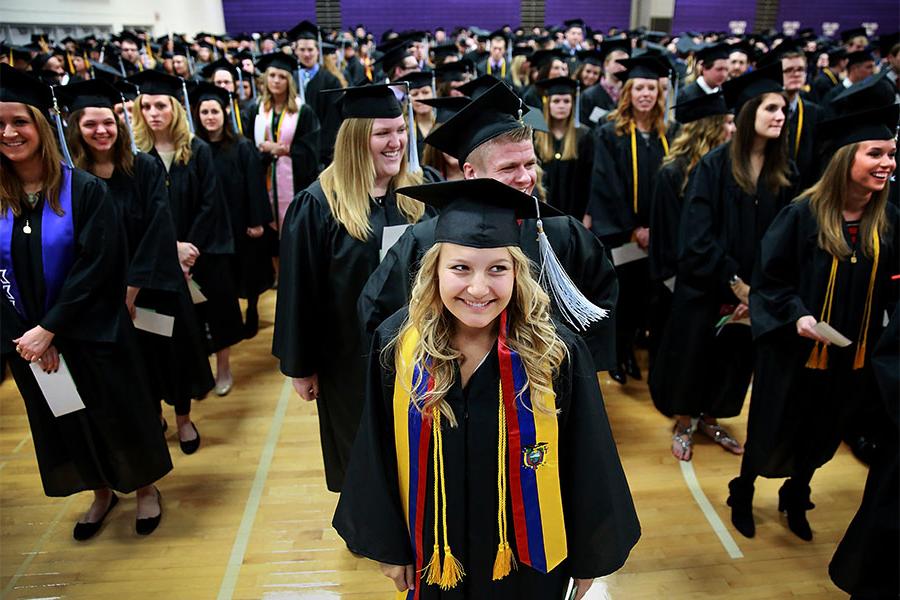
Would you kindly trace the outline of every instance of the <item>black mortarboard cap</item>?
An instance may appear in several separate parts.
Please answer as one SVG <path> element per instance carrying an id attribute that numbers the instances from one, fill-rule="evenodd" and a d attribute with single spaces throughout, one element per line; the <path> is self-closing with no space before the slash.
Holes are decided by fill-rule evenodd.
<path id="1" fill-rule="evenodd" d="M 519 45 L 521 46 L 514 46 L 511 53 L 513 57 L 522 56 L 527 56 L 531 54 L 533 50 L 530 46 L 524 45 L 525 46 Z"/>
<path id="2" fill-rule="evenodd" d="M 279 69 L 293 73 L 298 67 L 298 60 L 291 54 L 284 53 L 279 51 L 264 55 L 256 62 L 256 67 L 260 72 L 264 72 L 270 67 Z"/>
<path id="3" fill-rule="evenodd" d="M 601 55 L 601 61 L 605 61 L 606 57 L 612 52 L 617 50 L 624 52 L 630 56 L 632 51 L 631 41 L 626 37 L 622 38 L 605 40 L 599 44 L 599 51 Z"/>
<path id="4" fill-rule="evenodd" d="M 448 43 L 434 46 L 430 49 L 433 53 L 435 60 L 439 60 L 444 59 L 450 56 L 455 56 L 459 54 L 459 49 L 455 43 Z"/>
<path id="5" fill-rule="evenodd" d="M 389 73 L 397 66 L 401 65 L 405 57 L 409 55 L 409 41 L 405 41 L 395 44 L 373 63 L 380 65 L 382 69 L 385 73 Z"/>
<path id="6" fill-rule="evenodd" d="M 587 50 L 583 50 L 577 51 L 576 55 L 579 61 L 586 64 L 590 64 L 602 67 L 605 56 L 599 49 L 591 49 Z"/>
<path id="7" fill-rule="evenodd" d="M 881 73 L 869 77 L 852 85 L 833 98 L 831 104 L 840 113 L 850 112 L 848 108 L 855 112 L 873 109 L 893 102 L 895 97 L 895 89 L 894 84 L 887 76 L 891 69 L 884 69 Z"/>
<path id="8" fill-rule="evenodd" d="M 68 84 L 69 85 L 58 87 L 57 92 L 60 104 L 65 105 L 70 113 L 79 110 L 89 107 L 106 108 L 112 108 L 122 101 L 120 92 L 108 82 L 99 79 L 95 79 Z"/>
<path id="9" fill-rule="evenodd" d="M 319 34 L 319 28 L 313 23 L 307 20 L 303 20 L 288 31 L 287 32 L 287 36 L 291 41 L 302 39 L 318 40 Z"/>
<path id="10" fill-rule="evenodd" d="M 433 80 L 432 72 L 425 72 L 417 71 L 408 73 L 396 79 L 391 83 L 408 82 L 410 89 L 416 89 L 431 86 Z"/>
<path id="11" fill-rule="evenodd" d="M 567 30 L 576 27 L 581 28 L 583 31 L 586 27 L 584 20 L 580 18 L 575 18 L 573 19 L 569 19 L 564 21 L 564 25 Z"/>
<path id="12" fill-rule="evenodd" d="M 335 54 L 337 53 L 337 46 L 334 44 L 323 42 L 321 45 L 321 51 L 324 56 Z"/>
<path id="13" fill-rule="evenodd" d="M 842 46 L 837 46 L 826 50 L 830 61 L 841 60 L 847 57 L 846 49 Z"/>
<path id="14" fill-rule="evenodd" d="M 519 97 L 502 82 L 497 82 L 493 87 L 473 100 L 450 119 L 441 127 L 432 131 L 425 141 L 440 150 L 456 158 L 462 163 L 475 148 L 501 134 L 525 126 L 520 118 L 529 110 Z"/>
<path id="15" fill-rule="evenodd" d="M 867 49 L 863 50 L 852 52 L 847 54 L 848 63 L 847 66 L 849 67 L 853 65 L 875 60 L 871 52 Z"/>
<path id="16" fill-rule="evenodd" d="M 759 58 L 757 62 L 757 67 L 762 67 L 779 62 L 784 55 L 794 53 L 803 53 L 797 41 L 791 38 L 786 38 L 784 41 Z"/>
<path id="17" fill-rule="evenodd" d="M 139 88 L 141 94 L 160 95 L 168 95 L 177 98 L 181 98 L 182 91 L 182 79 L 156 70 L 147 69 L 129 77 L 127 81 L 135 85 Z"/>
<path id="18" fill-rule="evenodd" d="M 343 118 L 395 118 L 403 114 L 402 108 L 390 86 L 385 84 L 352 87 L 323 90 L 321 94 L 342 94 L 338 100 L 338 104 Z"/>
<path id="19" fill-rule="evenodd" d="M 725 101 L 722 91 L 711 94 L 706 94 L 681 103 L 674 106 L 675 114 L 675 120 L 679 123 L 684 124 L 708 117 L 727 114 L 730 112 Z"/>
<path id="20" fill-rule="evenodd" d="M 190 101 L 193 106 L 199 106 L 200 103 L 207 100 L 215 100 L 224 108 L 229 106 L 230 102 L 230 93 L 225 89 L 208 82 L 204 81 L 189 85 L 189 93 Z"/>
<path id="21" fill-rule="evenodd" d="M 536 198 L 493 179 L 481 178 L 436 183 L 399 188 L 397 192 L 438 209 L 439 213 L 435 227 L 435 242 L 445 242 L 475 248 L 497 248 L 519 245 L 521 236 L 518 219 L 534 218 L 561 214 L 545 204 L 540 205 L 541 214 L 538 216 Z"/>
<path id="22" fill-rule="evenodd" d="M 868 37 L 867 30 L 863 27 L 857 27 L 841 31 L 840 36 L 842 42 L 847 43 L 852 39 L 856 37 Z"/>
<path id="23" fill-rule="evenodd" d="M 498 82 L 497 78 L 486 74 L 478 77 L 457 88 L 457 91 L 468 97 L 473 99 L 477 98 L 495 86 Z"/>
<path id="24" fill-rule="evenodd" d="M 695 53 L 697 60 L 702 62 L 707 65 L 711 65 L 716 60 L 723 59 L 727 60 L 730 53 L 730 46 L 725 43 L 718 43 L 716 44 L 708 44 Z"/>
<path id="25" fill-rule="evenodd" d="M 780 62 L 762 67 L 725 82 L 722 87 L 727 105 L 736 112 L 749 100 L 765 93 L 778 93 L 783 91 L 783 71 Z"/>
<path id="26" fill-rule="evenodd" d="M 849 144 L 867 141 L 893 139 L 897 134 L 898 119 L 900 121 L 900 104 L 892 103 L 882 107 L 848 114 L 822 122 L 817 130 L 824 134 L 826 146 L 833 150 Z"/>
<path id="27" fill-rule="evenodd" d="M 464 81 L 467 75 L 475 74 L 476 70 L 475 63 L 468 59 L 463 59 L 451 62 L 440 65 L 433 70 L 438 81 Z"/>
<path id="28" fill-rule="evenodd" d="M 29 105 L 45 112 L 53 107 L 53 98 L 50 86 L 43 82 L 2 62 L 0 66 L 0 101 L 21 103 Z"/>
<path id="29" fill-rule="evenodd" d="M 670 66 L 658 56 L 650 55 L 645 55 L 634 58 L 624 59 L 619 62 L 626 70 L 615 74 L 618 79 L 622 81 L 635 78 L 656 79 L 669 76 L 670 70 Z"/>
<path id="30" fill-rule="evenodd" d="M 544 65 L 555 59 L 565 60 L 565 56 L 561 49 L 553 49 L 549 50 L 538 50 L 533 52 L 530 57 L 529 61 L 533 67 L 540 69 Z"/>
<path id="31" fill-rule="evenodd" d="M 12 53 L 14 60 L 18 60 L 31 61 L 31 52 L 28 48 L 21 46 L 10 46 L 3 44 L 3 53 L 6 54 Z"/>
<path id="32" fill-rule="evenodd" d="M 202 68 L 200 72 L 203 77 L 207 79 L 211 79 L 217 71 L 222 70 L 232 73 L 233 77 L 237 78 L 237 69 L 239 68 L 223 58 L 220 58 Z"/>
<path id="33" fill-rule="evenodd" d="M 459 111 L 470 103 L 471 99 L 465 96 L 450 96 L 437 98 L 421 100 L 422 103 L 431 106 L 438 110 L 435 119 L 437 123 L 444 123 Z"/>
<path id="34" fill-rule="evenodd" d="M 115 89 L 121 93 L 125 100 L 134 101 L 139 93 L 138 89 L 135 85 L 124 79 L 119 79 L 112 84 Z"/>
<path id="35" fill-rule="evenodd" d="M 693 52 L 695 53 L 703 47 L 695 42 L 694 42 L 693 38 L 688 35 L 682 35 L 676 43 L 676 51 L 681 55 L 685 56 Z"/>
<path id="36" fill-rule="evenodd" d="M 141 39 L 134 33 L 130 31 L 126 30 L 119 34 L 119 41 L 129 41 L 139 46 L 143 43 Z"/>
<path id="37" fill-rule="evenodd" d="M 546 96 L 567 94 L 575 96 L 578 85 L 577 82 L 567 77 L 555 77 L 535 82 L 535 86 Z"/>

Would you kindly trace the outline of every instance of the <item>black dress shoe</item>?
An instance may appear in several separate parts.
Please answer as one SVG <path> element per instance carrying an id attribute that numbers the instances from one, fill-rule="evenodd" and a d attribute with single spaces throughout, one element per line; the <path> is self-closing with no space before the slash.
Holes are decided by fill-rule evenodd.
<path id="1" fill-rule="evenodd" d="M 73 532 L 74 539 L 78 541 L 86 541 L 98 533 L 101 528 L 104 521 L 107 516 L 118 503 L 118 498 L 114 492 L 107 509 L 99 521 L 86 523 L 76 522 Z"/>
<path id="2" fill-rule="evenodd" d="M 157 516 L 145 518 L 136 518 L 135 525 L 137 534 L 145 536 L 153 533 L 160 523 L 162 515 L 162 511 L 161 494 L 158 489 L 154 487 L 156 493 L 160 511 Z"/>
<path id="3" fill-rule="evenodd" d="M 623 368 L 620 367 L 613 369 L 611 369 L 608 371 L 610 378 L 618 383 L 623 385 L 627 383 L 627 377 L 625 372 Z"/>
<path id="4" fill-rule="evenodd" d="M 789 530 L 804 541 L 810 541 L 814 538 L 806 515 L 806 511 L 816 506 L 810 501 L 810 489 L 808 485 L 800 485 L 789 478 L 779 490 L 779 496 L 778 511 L 786 513 Z"/>
<path id="5" fill-rule="evenodd" d="M 189 455 L 195 453 L 199 447 L 201 442 L 200 435 L 195 425 L 192 422 L 191 424 L 197 436 L 195 439 L 184 441 L 179 440 L 181 450 L 185 454 Z"/>
<path id="6" fill-rule="evenodd" d="M 730 481 L 728 485 L 730 494 L 726 502 L 732 509 L 731 514 L 731 520 L 736 529 L 743 535 L 748 538 L 753 538 L 755 535 L 755 523 L 752 511 L 752 503 L 754 492 L 754 484 L 748 484 L 739 477 Z"/>
<path id="7" fill-rule="evenodd" d="M 870 466 L 876 461 L 880 449 L 874 440 L 868 437 L 859 435 L 850 440 L 846 441 L 853 455 L 860 461 L 869 466 Z"/>
<path id="8" fill-rule="evenodd" d="M 624 368 L 627 376 L 631 377 L 636 380 L 640 381 L 642 377 L 641 369 L 633 352 L 632 352 L 625 362 Z"/>

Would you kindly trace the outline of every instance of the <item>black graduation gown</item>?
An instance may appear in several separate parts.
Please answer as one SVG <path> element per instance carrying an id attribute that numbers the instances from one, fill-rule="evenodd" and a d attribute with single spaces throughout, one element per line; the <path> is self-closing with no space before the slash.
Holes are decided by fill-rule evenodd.
<path id="1" fill-rule="evenodd" d="M 210 143 L 217 175 L 227 202 L 235 248 L 233 259 L 233 270 L 239 295 L 244 298 L 258 296 L 264 291 L 271 288 L 274 282 L 274 271 L 265 238 L 250 238 L 246 232 L 247 228 L 262 226 L 267 229 L 274 218 L 266 189 L 265 175 L 259 153 L 252 142 L 239 136 L 233 143 L 226 145 L 221 142 Z"/>
<path id="2" fill-rule="evenodd" d="M 680 89 L 676 101 L 678 104 L 701 97 L 707 93 L 696 81 L 695 81 Z"/>
<path id="3" fill-rule="evenodd" d="M 159 160 L 145 152 L 134 156 L 133 176 L 117 170 L 106 182 L 112 202 L 118 207 L 127 237 L 129 263 L 127 285 L 141 288 L 134 304 L 175 318 L 172 338 L 140 330 L 135 331 L 147 373 L 152 397 L 174 404 L 204 397 L 214 385 L 205 344 L 191 300 L 186 281 L 178 261 L 175 230 L 167 191 L 165 169 Z"/>
<path id="4" fill-rule="evenodd" d="M 348 82 L 351 82 L 351 85 L 359 85 L 366 78 L 365 71 L 365 67 L 357 56 L 354 55 L 348 60 L 344 69 L 344 75 Z"/>
<path id="5" fill-rule="evenodd" d="M 591 144 L 589 129 L 583 128 L 576 129 L 578 158 L 564 160 L 556 157 L 561 157 L 563 141 L 553 138 L 555 157 L 551 160 L 542 163 L 543 173 L 543 184 L 547 194 L 547 202 L 561 211 L 579 220 L 583 218 L 586 210 L 590 180 L 590 151 L 587 147 Z"/>
<path id="6" fill-rule="evenodd" d="M 370 222 L 372 231 L 365 243 L 354 238 L 333 217 L 321 187 L 318 181 L 298 195 L 287 212 L 281 243 L 281 262 L 272 353 L 280 359 L 281 372 L 291 377 L 306 377 L 317 373 L 319 388 L 318 408 L 320 432 L 328 490 L 340 491 L 363 404 L 365 356 L 368 349 L 357 317 L 356 302 L 368 278 L 378 265 L 383 227 L 408 223 L 399 210 L 392 192 L 381 201 L 370 200 Z"/>
<path id="7" fill-rule="evenodd" d="M 443 424 L 443 439 L 447 500 L 447 529 L 454 556 L 461 561 L 466 575 L 455 588 L 445 591 L 419 580 L 421 600 L 562 599 L 569 577 L 594 578 L 619 570 L 640 535 L 640 527 L 613 440 L 592 361 L 582 340 L 558 324 L 558 333 L 569 349 L 569 357 L 554 385 L 558 406 L 560 483 L 569 557 L 546 576 L 521 563 L 505 579 L 491 582 L 494 559 L 498 547 L 497 460 L 499 362 L 496 346 L 462 389 L 458 376 L 447 398 L 460 424 L 455 429 Z M 381 355 L 381 349 L 393 338 L 407 313 L 402 309 L 377 329 L 368 365 L 365 408 L 345 483 L 332 524 L 352 552 L 383 563 L 402 565 L 415 563 L 400 502 L 393 427 L 393 354 Z M 426 562 L 433 545 L 434 508 L 430 492 L 426 494 L 423 543 Z M 509 540 L 518 557 L 510 501 L 506 500 Z M 428 468 L 426 490 L 432 490 L 433 469 Z"/>
<path id="8" fill-rule="evenodd" d="M 683 203 L 683 188 L 687 163 L 686 159 L 680 158 L 661 167 L 656 176 L 650 210 L 650 231 L 649 265 L 651 279 L 655 281 L 664 281 L 676 275 L 678 258 L 678 235 Z"/>
<path id="9" fill-rule="evenodd" d="M 812 91 L 816 102 L 821 104 L 830 91 L 839 85 L 841 79 L 839 75 L 834 73 L 826 68 L 815 77 L 812 83 Z M 833 79 L 825 72 L 827 69 L 834 79 Z"/>
<path id="10" fill-rule="evenodd" d="M 157 481 L 173 468 L 148 388 L 124 300 L 127 258 L 123 228 L 104 184 L 93 176 L 77 169 L 72 172 L 72 194 L 73 252 L 77 255 L 52 306 L 45 307 L 45 284 L 41 242 L 44 200 L 14 219 L 10 210 L 4 218 L 13 219 L 11 246 L 12 268 L 19 283 L 24 319 L 6 299 L 0 301 L 0 351 L 5 355 L 26 408 L 44 490 L 48 496 L 65 496 L 85 490 L 107 487 L 125 493 Z M 14 340 L 38 324 L 55 334 L 52 344 L 65 359 L 86 409 L 54 418 L 28 364 L 15 351 Z M 22 232 L 27 217 L 33 233 Z"/>
<path id="11" fill-rule="evenodd" d="M 606 115 L 616 108 L 616 103 L 599 82 L 585 91 L 581 94 L 581 105 L 580 122 L 585 125 L 593 129 L 603 125 L 607 122 Z M 600 110 L 595 112 L 595 108 Z"/>
<path id="12" fill-rule="evenodd" d="M 341 83 L 335 76 L 324 69 L 320 68 L 316 75 L 307 83 L 305 98 L 307 105 L 312 108 L 318 120 L 320 128 L 319 162 L 322 168 L 327 167 L 332 161 L 337 133 L 342 121 L 338 105 L 334 100 L 334 96 L 319 94 L 323 90 L 341 88 Z M 295 178 L 294 190 L 298 192 L 306 187 L 298 183 Z"/>
<path id="13" fill-rule="evenodd" d="M 805 189 L 811 186 L 819 179 L 824 163 L 820 155 L 819 141 L 817 137 L 817 124 L 822 120 L 824 112 L 816 103 L 801 99 L 797 102 L 803 102 L 803 126 L 800 135 L 799 149 L 796 145 L 799 116 L 799 106 L 789 116 L 787 120 L 788 131 L 787 140 L 790 155 L 793 159 L 799 173 L 800 189 Z"/>
<path id="14" fill-rule="evenodd" d="M 597 306 L 610 311 L 610 317 L 595 323 L 582 335 L 594 358 L 596 370 L 606 370 L 615 364 L 615 350 L 612 334 L 615 330 L 615 309 L 618 293 L 616 274 L 601 242 L 586 230 L 580 222 L 570 217 L 547 217 L 543 221 L 544 230 L 559 260 L 572 280 L 587 298 Z M 410 227 L 391 248 L 369 278 L 359 296 L 358 307 L 360 321 L 367 335 L 371 336 L 382 322 L 408 303 L 421 258 L 434 244 L 436 219 L 430 219 Z M 524 219 L 521 228 L 520 248 L 536 264 L 541 264 L 535 219 Z"/>
<path id="15" fill-rule="evenodd" d="M 900 520 L 897 508 L 900 501 L 900 411 L 897 392 L 900 387 L 898 363 L 900 343 L 900 308 L 895 307 L 889 325 L 871 356 L 872 367 L 881 391 L 880 397 L 889 417 L 891 432 L 879 459 L 870 466 L 862 501 L 858 510 L 836 550 L 829 567 L 829 573 L 833 582 L 846 592 L 860 598 L 896 598 L 900 593 L 900 580 L 897 575 L 897 566 L 900 562 Z"/>
<path id="16" fill-rule="evenodd" d="M 200 322 L 205 325 L 209 352 L 213 353 L 235 344 L 243 339 L 243 325 L 233 273 L 229 266 L 234 250 L 232 227 L 225 197 L 217 176 L 212 151 L 207 143 L 194 136 L 191 141 L 191 158 L 186 165 L 174 160 L 169 168 L 167 182 L 178 242 L 191 242 L 201 253 L 190 272 L 208 301 L 195 305 Z M 151 153 L 159 156 L 154 148 Z"/>
<path id="17" fill-rule="evenodd" d="M 818 225 L 806 198 L 782 210 L 762 241 L 758 264 L 754 273 L 750 306 L 753 334 L 757 342 L 756 362 L 744 462 L 757 474 L 767 477 L 784 477 L 807 472 L 829 462 L 840 443 L 843 429 L 849 416 L 877 395 L 869 355 L 862 369 L 851 369 L 857 346 L 873 261 L 857 251 L 858 262 L 840 261 L 837 269 L 830 325 L 855 342 L 846 348 L 828 347 L 828 368 L 824 370 L 804 368 L 813 346 L 812 341 L 797 335 L 795 325 L 800 316 L 811 315 L 819 321 L 833 258 L 817 246 Z M 880 257 L 872 299 L 867 348 L 867 356 L 880 338 L 883 311 L 897 301 L 897 286 L 889 278 L 900 269 L 900 250 L 897 243 L 900 211 L 888 203 L 885 209 L 890 232 L 881 237 Z M 851 242 L 845 226 L 845 238 Z"/>
<path id="18" fill-rule="evenodd" d="M 745 282 L 750 282 L 760 240 L 778 212 L 792 197 L 793 187 L 783 188 L 773 195 L 761 183 L 755 196 L 748 195 L 738 186 L 732 175 L 729 142 L 713 150 L 701 159 L 691 177 L 680 222 L 678 270 L 670 317 L 663 333 L 655 366 L 650 377 L 650 393 L 656 407 L 666 416 L 707 414 L 714 417 L 732 417 L 740 413 L 753 368 L 753 349 L 749 327 L 738 324 L 725 326 L 717 336 L 714 328 L 720 318 L 740 302 L 731 291 L 728 281 L 736 273 Z"/>

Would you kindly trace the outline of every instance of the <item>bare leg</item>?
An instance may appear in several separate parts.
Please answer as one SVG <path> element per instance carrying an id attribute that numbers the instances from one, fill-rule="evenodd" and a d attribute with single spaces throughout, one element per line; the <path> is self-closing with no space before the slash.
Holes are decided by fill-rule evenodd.
<path id="1" fill-rule="evenodd" d="M 94 499 L 91 506 L 79 522 L 86 523 L 94 523 L 100 521 L 108 509 L 112 498 L 112 491 L 108 488 L 102 488 L 93 491 L 94 495 Z"/>
<path id="2" fill-rule="evenodd" d="M 157 491 L 153 484 L 138 489 L 136 494 L 137 498 L 137 518 L 150 518 L 158 516 L 161 513 Z"/>

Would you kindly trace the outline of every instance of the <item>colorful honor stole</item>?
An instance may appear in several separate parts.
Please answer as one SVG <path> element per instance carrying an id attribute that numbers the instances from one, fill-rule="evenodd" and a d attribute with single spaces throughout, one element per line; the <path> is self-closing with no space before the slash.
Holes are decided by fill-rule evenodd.
<path id="1" fill-rule="evenodd" d="M 506 495 L 509 488 L 519 561 L 543 573 L 549 572 L 567 557 L 567 543 L 559 480 L 558 427 L 556 415 L 533 409 L 529 382 L 520 356 L 506 344 L 507 318 L 505 311 L 501 316 L 498 350 L 501 376 L 498 406 L 499 421 L 498 442 L 498 528 L 500 541 L 494 567 L 494 579 L 500 579 L 509 573 L 515 561 L 506 537 Z M 407 522 L 417 573 L 428 582 L 450 590 L 465 575 L 450 550 L 446 522 L 447 507 L 444 487 L 442 437 L 439 412 L 436 408 L 423 412 L 414 400 L 423 398 L 433 385 L 427 369 L 413 362 L 413 354 L 420 337 L 418 331 L 410 330 L 400 340 L 400 360 L 396 367 L 393 401 L 394 432 L 401 503 Z M 430 448 L 432 453 L 434 510 L 434 554 L 426 566 L 423 545 L 424 518 Z M 440 567 L 438 519 L 442 522 L 444 541 L 444 565 Z M 418 600 L 420 585 L 414 590 L 397 595 L 408 600 Z M 548 398 L 550 406 L 556 398 Z"/>
<path id="2" fill-rule="evenodd" d="M 62 164 L 62 177 L 59 200 L 63 215 L 57 215 L 50 206 L 49 199 L 45 196 L 42 212 L 41 231 L 42 265 L 45 282 L 44 314 L 52 307 L 58 296 L 75 258 L 74 251 L 74 227 L 72 217 L 72 169 Z M 27 315 L 21 301 L 21 295 L 14 270 L 12 259 L 11 245 L 14 221 L 14 217 L 10 209 L 0 217 L 0 281 L 5 297 L 26 322 L 40 320 L 44 315 Z"/>

